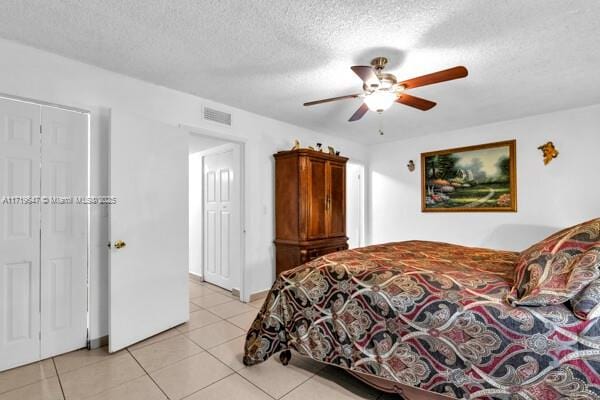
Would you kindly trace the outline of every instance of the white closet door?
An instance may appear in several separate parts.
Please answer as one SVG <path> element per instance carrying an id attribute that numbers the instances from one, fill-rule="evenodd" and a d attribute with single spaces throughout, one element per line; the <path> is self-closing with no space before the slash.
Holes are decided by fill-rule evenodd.
<path id="1" fill-rule="evenodd" d="M 88 192 L 88 142 L 88 115 L 55 108 L 42 107 L 41 115 L 42 125 L 42 162 L 41 195 L 50 197 L 50 202 L 42 205 L 41 262 L 41 326 L 42 333 L 41 350 L 41 359 L 85 347 L 87 338 L 87 243 L 88 205 L 77 204 L 76 197 L 86 197 Z"/>
<path id="2" fill-rule="evenodd" d="M 239 163 L 240 157 L 239 146 L 235 144 L 221 146 L 212 154 L 205 155 L 203 163 L 204 175 L 204 250 L 205 257 L 204 280 L 229 290 L 233 288 L 241 271 L 240 210 L 240 200 Z"/>
<path id="3" fill-rule="evenodd" d="M 40 316 L 39 312 L 40 274 L 40 204 L 7 204 L 5 196 L 39 196 L 40 186 L 40 107 L 30 104 L 0 99 L 0 370 L 6 369 L 38 360 L 40 356 Z"/>

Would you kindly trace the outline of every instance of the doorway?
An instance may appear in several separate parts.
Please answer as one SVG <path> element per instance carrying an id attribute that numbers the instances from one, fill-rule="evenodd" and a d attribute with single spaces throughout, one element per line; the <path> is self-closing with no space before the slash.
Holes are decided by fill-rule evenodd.
<path id="1" fill-rule="evenodd" d="M 363 247 L 365 244 L 365 210 L 365 192 L 364 177 L 365 169 L 364 165 L 357 163 L 347 162 L 346 186 L 347 184 L 346 197 L 347 206 L 346 211 L 346 222 L 349 248 Z"/>
<path id="2" fill-rule="evenodd" d="M 243 263 L 242 250 L 242 156 L 243 146 L 239 143 L 219 139 L 194 133 L 190 133 L 189 207 L 190 225 L 190 274 L 212 284 L 233 292 L 239 291 L 242 285 L 242 267 Z"/>

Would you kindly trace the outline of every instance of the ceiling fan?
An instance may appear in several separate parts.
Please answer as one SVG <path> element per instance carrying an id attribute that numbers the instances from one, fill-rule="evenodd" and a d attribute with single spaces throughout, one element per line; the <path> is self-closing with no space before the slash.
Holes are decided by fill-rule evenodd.
<path id="1" fill-rule="evenodd" d="M 436 103 L 428 100 L 407 94 L 404 90 L 466 77 L 469 73 L 465 67 L 459 66 L 399 82 L 393 74 L 382 72 L 389 60 L 384 57 L 377 57 L 371 61 L 371 66 L 352 66 L 351 68 L 360 78 L 363 82 L 363 92 L 361 93 L 336 97 L 304 103 L 305 107 L 344 99 L 361 98 L 365 101 L 350 118 L 350 122 L 356 121 L 362 118 L 369 110 L 381 113 L 387 109 L 395 102 L 416 108 L 425 111 L 434 107 Z"/>

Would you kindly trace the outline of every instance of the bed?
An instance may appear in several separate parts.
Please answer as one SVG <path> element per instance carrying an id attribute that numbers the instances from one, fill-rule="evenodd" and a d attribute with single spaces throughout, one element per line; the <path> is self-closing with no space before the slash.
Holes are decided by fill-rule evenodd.
<path id="1" fill-rule="evenodd" d="M 410 399 L 452 398 L 483 399 L 600 399 L 600 323 L 589 287 L 599 280 L 600 219 L 594 222 L 592 234 L 579 225 L 560 232 L 522 253 L 493 250 L 422 241 L 391 243 L 333 253 L 281 274 L 276 280 L 246 337 L 244 363 L 248 365 L 259 363 L 278 353 L 284 364 L 290 359 L 292 350 L 320 362 L 343 368 L 382 390 L 401 394 Z M 592 318 L 574 312 L 574 305 L 581 308 L 585 305 Z M 562 270 L 553 262 L 557 249 L 561 250 Z M 549 279 L 547 267 L 562 277 Z M 580 280 L 574 293 L 573 274 Z M 569 291 L 560 292 L 561 286 L 569 286 Z"/>

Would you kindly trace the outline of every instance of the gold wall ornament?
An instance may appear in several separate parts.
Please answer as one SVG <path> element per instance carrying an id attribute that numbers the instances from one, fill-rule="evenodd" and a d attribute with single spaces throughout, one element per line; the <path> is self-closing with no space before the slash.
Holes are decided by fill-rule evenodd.
<path id="1" fill-rule="evenodd" d="M 411 172 L 413 172 L 415 169 L 415 165 L 413 160 L 409 160 L 408 164 L 407 165 L 408 170 Z"/>
<path id="2" fill-rule="evenodd" d="M 542 151 L 543 155 L 543 157 L 544 165 L 548 165 L 552 160 L 558 157 L 559 153 L 559 152 L 555 147 L 552 141 L 548 141 L 547 143 L 538 147 L 538 149 Z"/>
<path id="3" fill-rule="evenodd" d="M 296 150 L 300 149 L 300 143 L 298 139 L 295 139 L 294 142 L 294 144 L 291 150 Z"/>

